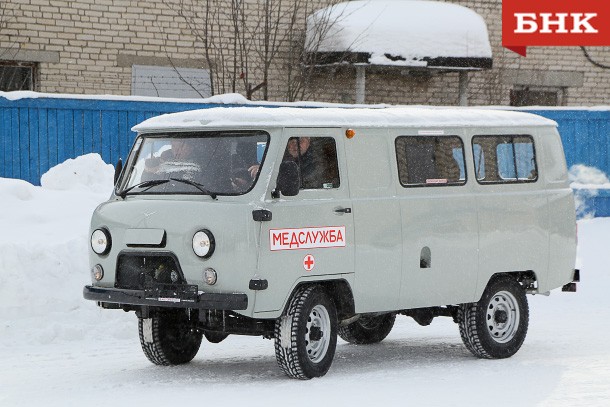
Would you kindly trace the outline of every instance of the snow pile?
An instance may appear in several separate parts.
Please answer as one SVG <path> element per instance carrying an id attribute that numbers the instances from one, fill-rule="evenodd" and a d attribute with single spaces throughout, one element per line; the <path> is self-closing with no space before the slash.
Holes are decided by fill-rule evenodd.
<path id="1" fill-rule="evenodd" d="M 598 196 L 600 190 L 610 190 L 610 180 L 604 172 L 596 168 L 587 166 L 581 164 L 577 164 L 570 167 L 569 174 L 570 185 L 574 192 L 577 218 L 591 218 L 595 216 L 595 211 L 587 206 L 587 201 L 591 198 Z"/>
<path id="2" fill-rule="evenodd" d="M 582 164 L 577 164 L 570 167 L 569 172 L 569 178 L 572 188 L 605 189 L 610 189 L 610 181 L 604 172 L 596 168 L 586 166 Z"/>
<path id="3" fill-rule="evenodd" d="M 308 19 L 306 45 L 309 52 L 342 52 L 367 53 L 371 55 L 368 63 L 382 65 L 427 66 L 426 58 L 446 57 L 491 58 L 492 54 L 485 22 L 477 13 L 463 6 L 433 1 L 350 1 L 331 6 L 314 13 Z"/>
<path id="4" fill-rule="evenodd" d="M 114 167 L 104 162 L 98 154 L 89 154 L 73 159 L 69 159 L 63 163 L 52 168 L 41 177 L 41 184 L 44 189 L 55 190 L 66 190 L 87 188 L 94 192 L 109 194 L 114 174 Z M 110 186 L 108 182 L 110 179 Z"/>
<path id="5" fill-rule="evenodd" d="M 68 340 L 82 337 L 86 325 L 80 324 L 83 319 L 95 319 L 98 311 L 92 303 L 82 299 L 82 287 L 90 281 L 88 259 L 88 231 L 91 214 L 97 205 L 109 198 L 113 185 L 113 169 L 96 154 L 89 154 L 56 166 L 43 175 L 43 187 L 37 187 L 21 180 L 0 178 L 0 275 L 0 344 L 11 345 L 15 340 L 28 342 L 45 343 L 58 337 Z M 36 329 L 28 328 L 29 323 L 37 324 Z M 44 317 L 44 324 L 40 324 L 40 317 Z M 79 324 L 73 324 L 75 319 L 79 319 Z M 80 318 L 77 314 L 87 317 Z"/>

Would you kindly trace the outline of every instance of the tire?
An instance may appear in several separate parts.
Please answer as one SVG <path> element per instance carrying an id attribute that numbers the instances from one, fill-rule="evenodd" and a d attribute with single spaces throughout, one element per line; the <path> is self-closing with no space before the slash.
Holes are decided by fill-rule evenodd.
<path id="1" fill-rule="evenodd" d="M 347 342 L 354 344 L 371 344 L 380 342 L 385 339 L 392 329 L 395 321 L 396 315 L 394 314 L 383 314 L 385 315 L 373 316 L 361 316 L 359 319 L 348 325 L 338 327 L 338 333 L 341 338 Z"/>
<path id="2" fill-rule="evenodd" d="M 183 312 L 173 312 L 171 313 L 165 313 L 149 318 L 139 318 L 139 336 L 142 349 L 147 358 L 154 364 L 165 366 L 183 364 L 190 362 L 196 355 L 200 347 L 202 339 L 202 334 L 194 329 L 189 322 L 187 315 Z"/>
<path id="3" fill-rule="evenodd" d="M 335 304 L 321 287 L 315 286 L 308 286 L 297 289 L 290 301 L 286 313 L 276 321 L 274 334 L 275 340 L 275 353 L 277 362 L 284 373 L 290 377 L 298 379 L 307 379 L 324 376 L 330 368 L 335 354 L 337 338 L 337 316 Z"/>
<path id="4" fill-rule="evenodd" d="M 458 308 L 457 320 L 461 337 L 467 349 L 476 356 L 480 358 L 494 359 L 507 358 L 513 355 L 519 350 L 525 339 L 527 333 L 529 320 L 529 310 L 525 290 L 512 276 L 503 275 L 491 280 L 478 303 L 461 304 Z"/>

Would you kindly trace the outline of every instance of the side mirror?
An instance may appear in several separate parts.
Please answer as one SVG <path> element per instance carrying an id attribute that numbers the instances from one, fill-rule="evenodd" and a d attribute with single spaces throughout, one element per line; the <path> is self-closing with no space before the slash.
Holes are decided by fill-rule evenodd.
<path id="1" fill-rule="evenodd" d="M 116 185 L 123 168 L 123 163 L 121 158 L 119 158 L 119 159 L 116 166 L 115 167 L 114 180 L 114 184 Z"/>
<path id="2" fill-rule="evenodd" d="M 299 193 L 300 183 L 300 171 L 296 163 L 292 161 L 286 161 L 281 163 L 279 171 L 275 193 L 278 198 L 280 193 L 286 196 L 295 196 Z"/>

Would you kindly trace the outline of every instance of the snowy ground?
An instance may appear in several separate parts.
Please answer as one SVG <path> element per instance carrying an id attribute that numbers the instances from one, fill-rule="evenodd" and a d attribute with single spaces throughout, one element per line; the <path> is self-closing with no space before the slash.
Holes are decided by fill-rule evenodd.
<path id="1" fill-rule="evenodd" d="M 258 337 L 230 337 L 219 345 L 205 343 L 194 361 L 186 366 L 163 368 L 150 364 L 141 351 L 137 336 L 137 323 L 133 313 L 98 310 L 93 303 L 82 300 L 82 286 L 89 282 L 86 250 L 89 215 L 97 203 L 107 198 L 113 170 L 92 155 L 55 167 L 38 188 L 21 181 L 0 178 L 0 406 L 76 406 L 139 405 L 157 406 L 189 404 L 320 406 L 332 405 L 492 406 L 610 406 L 610 346 L 606 343 L 610 332 L 610 274 L 606 268 L 610 262 L 610 218 L 579 221 L 579 264 L 583 275 L 576 294 L 554 291 L 550 297 L 529 297 L 531 314 L 529 334 L 521 350 L 511 359 L 493 361 L 476 359 L 462 346 L 456 326 L 448 319 L 439 318 L 428 327 L 421 327 L 406 317 L 399 317 L 392 333 L 381 344 L 360 346 L 339 342 L 334 364 L 326 377 L 309 381 L 289 380 L 276 367 L 272 342 Z"/>

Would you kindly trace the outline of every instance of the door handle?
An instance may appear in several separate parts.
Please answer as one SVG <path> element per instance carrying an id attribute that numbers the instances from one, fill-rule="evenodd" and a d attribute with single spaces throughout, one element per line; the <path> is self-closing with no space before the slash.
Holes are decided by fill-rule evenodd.
<path id="1" fill-rule="evenodd" d="M 351 208 L 338 208 L 334 210 L 335 212 L 340 214 L 342 213 L 346 214 L 350 214 L 351 212 Z"/>

